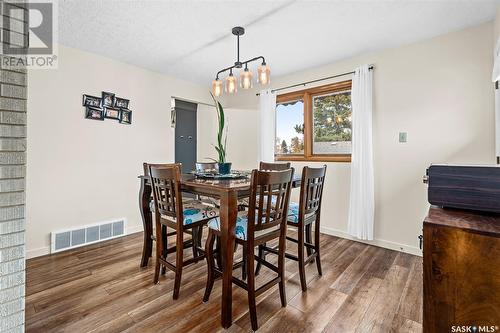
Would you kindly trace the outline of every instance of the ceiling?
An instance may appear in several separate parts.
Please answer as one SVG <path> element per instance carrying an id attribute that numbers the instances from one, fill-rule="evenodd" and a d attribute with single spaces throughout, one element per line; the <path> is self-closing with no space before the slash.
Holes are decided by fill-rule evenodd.
<path id="1" fill-rule="evenodd" d="M 258 55 L 264 55 L 274 76 L 280 76 L 300 70 L 325 64 L 366 52 L 402 45 L 493 20 L 499 1 L 488 0 L 436 1 L 326 1 L 225 1 L 207 0 L 203 1 L 101 0 L 59 0 L 59 42 L 64 45 L 92 52 L 155 71 L 203 84 L 210 84 L 218 70 L 234 63 L 236 56 L 236 39 L 231 33 L 231 27 L 240 25 L 246 28 L 246 34 L 241 37 L 240 48 L 242 61 Z"/>

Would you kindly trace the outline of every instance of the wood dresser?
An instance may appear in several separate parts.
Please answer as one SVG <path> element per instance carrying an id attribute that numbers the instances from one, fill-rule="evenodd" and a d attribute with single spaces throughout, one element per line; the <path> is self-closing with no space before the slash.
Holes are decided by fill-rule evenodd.
<path id="1" fill-rule="evenodd" d="M 424 292 L 423 303 L 423 332 L 465 332 L 461 329 L 471 326 L 471 332 L 500 332 L 500 214 L 491 214 L 452 209 L 443 209 L 431 205 L 423 226 L 423 285 Z M 458 330 L 452 326 L 460 326 Z"/>

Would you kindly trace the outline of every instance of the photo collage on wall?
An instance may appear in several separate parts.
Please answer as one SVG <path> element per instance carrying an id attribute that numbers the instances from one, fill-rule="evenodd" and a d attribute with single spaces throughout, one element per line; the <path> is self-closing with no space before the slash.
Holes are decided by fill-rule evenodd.
<path id="1" fill-rule="evenodd" d="M 85 106 L 85 119 L 101 120 L 108 119 L 118 120 L 122 124 L 131 124 L 132 118 L 132 112 L 129 108 L 129 100 L 115 96 L 115 94 L 107 92 L 102 92 L 102 97 L 97 97 L 83 94 L 83 106 Z"/>

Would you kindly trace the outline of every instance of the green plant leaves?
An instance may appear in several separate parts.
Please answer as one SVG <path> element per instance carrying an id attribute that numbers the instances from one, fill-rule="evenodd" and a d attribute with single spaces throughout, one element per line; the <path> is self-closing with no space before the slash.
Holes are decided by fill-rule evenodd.
<path id="1" fill-rule="evenodd" d="M 218 124 L 217 143 L 214 147 L 218 154 L 218 163 L 225 163 L 226 159 L 227 132 L 227 130 L 224 134 L 225 124 L 225 116 L 223 107 L 219 101 L 217 101 L 213 94 L 210 92 L 211 97 L 214 101 L 216 110 L 217 112 Z"/>

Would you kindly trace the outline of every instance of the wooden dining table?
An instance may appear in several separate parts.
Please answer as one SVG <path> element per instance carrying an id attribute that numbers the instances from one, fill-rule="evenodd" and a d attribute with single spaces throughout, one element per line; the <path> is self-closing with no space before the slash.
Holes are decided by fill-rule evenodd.
<path id="1" fill-rule="evenodd" d="M 250 178 L 217 180 L 211 179 L 201 179 L 189 174 L 182 175 L 181 188 L 182 191 L 220 199 L 220 207 L 219 209 L 220 221 L 222 272 L 223 270 L 222 283 L 221 316 L 221 323 L 223 328 L 229 328 L 232 324 L 232 277 L 235 241 L 235 228 L 238 211 L 238 199 L 248 197 L 250 190 Z M 153 236 L 153 224 L 152 213 L 150 208 L 152 188 L 148 176 L 142 175 L 139 176 L 141 183 L 139 195 L 139 199 L 140 209 L 144 227 L 144 241 L 142 257 L 140 266 L 144 267 L 148 265 L 148 261 L 152 254 Z M 292 187 L 300 187 L 301 180 L 300 175 L 295 175 L 292 183 Z"/>

